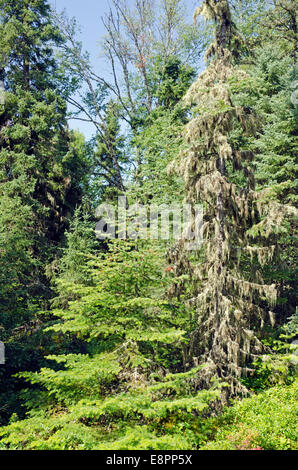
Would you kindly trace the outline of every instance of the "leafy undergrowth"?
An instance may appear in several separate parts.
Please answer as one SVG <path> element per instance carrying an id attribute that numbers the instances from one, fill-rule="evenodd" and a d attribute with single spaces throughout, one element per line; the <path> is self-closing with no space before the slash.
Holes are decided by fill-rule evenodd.
<path id="1" fill-rule="evenodd" d="M 218 428 L 213 440 L 201 447 L 202 450 L 297 450 L 298 446 L 297 415 L 298 380 L 288 386 L 276 386 L 256 395 L 238 402 L 234 406 L 227 408 L 219 418 L 217 424 Z"/>

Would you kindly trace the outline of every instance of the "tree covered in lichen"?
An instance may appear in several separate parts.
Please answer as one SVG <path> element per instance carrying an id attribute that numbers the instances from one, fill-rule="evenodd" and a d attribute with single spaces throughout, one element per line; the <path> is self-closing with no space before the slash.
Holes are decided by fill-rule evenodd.
<path id="1" fill-rule="evenodd" d="M 194 107 L 192 120 L 186 125 L 184 133 L 188 146 L 170 166 L 184 177 L 188 202 L 202 202 L 204 209 L 204 244 L 195 261 L 189 258 L 182 242 L 171 257 L 180 273 L 185 272 L 192 278 L 193 294 L 188 303 L 197 309 L 197 324 L 188 353 L 190 363 L 197 361 L 205 365 L 198 377 L 198 382 L 207 386 L 213 376 L 222 378 L 230 383 L 232 393 L 242 391 L 241 377 L 249 372 L 249 362 L 264 350 L 261 340 L 262 328 L 267 324 L 274 324 L 274 307 L 277 296 L 277 286 L 273 284 L 268 285 L 264 279 L 263 270 L 268 263 L 275 263 L 279 256 L 278 239 L 284 218 L 295 210 L 266 198 L 266 191 L 257 192 L 255 188 L 254 154 L 249 146 L 249 139 L 256 135 L 259 125 L 258 116 L 252 108 L 238 105 L 234 96 L 239 88 L 249 87 L 250 76 L 235 64 L 241 45 L 241 39 L 232 20 L 229 4 L 226 0 L 204 2 L 195 12 L 195 16 L 201 14 L 214 22 L 214 41 L 207 50 L 206 57 L 211 62 L 183 98 L 187 104 Z M 184 285 L 177 285 L 177 294 Z"/>

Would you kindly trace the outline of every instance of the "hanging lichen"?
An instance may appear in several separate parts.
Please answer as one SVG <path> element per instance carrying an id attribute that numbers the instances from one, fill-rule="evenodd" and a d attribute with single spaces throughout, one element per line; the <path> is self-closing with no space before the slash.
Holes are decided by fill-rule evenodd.
<path id="1" fill-rule="evenodd" d="M 170 171 L 174 170 L 184 177 L 188 201 L 194 204 L 200 201 L 204 206 L 204 241 L 198 263 L 191 261 L 182 241 L 169 256 L 170 262 L 175 265 L 178 276 L 186 272 L 190 275 L 194 286 L 194 293 L 188 304 L 197 309 L 197 328 L 192 335 L 189 347 L 189 364 L 206 364 L 198 376 L 198 386 L 208 386 L 213 377 L 218 377 L 229 383 L 231 392 L 236 393 L 245 391 L 239 379 L 248 373 L 250 360 L 262 352 L 263 348 L 259 334 L 265 323 L 274 325 L 274 313 L 268 309 L 275 304 L 277 295 L 276 285 L 265 285 L 261 272 L 263 266 L 278 256 L 278 248 L 273 242 L 275 229 L 281 222 L 287 209 L 275 203 L 262 200 L 262 195 L 255 192 L 253 170 L 250 164 L 254 157 L 251 151 L 235 147 L 229 136 L 236 125 L 247 135 L 254 133 L 258 121 L 252 109 L 235 107 L 229 85 L 231 79 L 240 81 L 246 79 L 246 73 L 233 65 L 240 39 L 231 18 L 229 6 L 227 0 L 205 0 L 200 8 L 196 9 L 195 16 L 203 14 L 206 19 L 215 21 L 215 39 L 207 52 L 207 58 L 212 58 L 210 64 L 190 88 L 184 99 L 188 105 L 194 105 L 194 117 L 187 125 L 184 133 L 188 148 L 181 153 L 178 160 L 171 165 Z M 246 187 L 238 187 L 232 182 L 226 169 L 229 162 L 234 170 L 244 174 L 247 182 Z M 182 284 L 176 284 L 170 293 L 178 295 Z M 263 246 L 254 244 L 256 231 Z M 243 269 L 243 260 L 250 264 L 251 269 Z M 255 258 L 261 269 L 255 269 Z"/>

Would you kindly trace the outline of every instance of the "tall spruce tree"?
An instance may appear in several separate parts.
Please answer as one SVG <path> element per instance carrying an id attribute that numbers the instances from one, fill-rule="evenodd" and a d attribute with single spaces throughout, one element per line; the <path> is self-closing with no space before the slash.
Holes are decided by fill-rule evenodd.
<path id="1" fill-rule="evenodd" d="M 198 376 L 198 384 L 208 387 L 212 378 L 216 376 L 230 383 L 232 393 L 244 391 L 240 377 L 249 372 L 249 360 L 262 352 L 264 346 L 260 340 L 262 327 L 268 322 L 274 323 L 274 315 L 269 308 L 276 302 L 277 290 L 275 285 L 266 285 L 263 272 L 264 265 L 278 255 L 276 240 L 279 225 L 286 210 L 282 205 L 266 199 L 265 194 L 255 192 L 252 160 L 254 156 L 248 145 L 248 139 L 254 132 L 258 119 L 250 108 L 237 106 L 233 100 L 233 89 L 245 85 L 248 75 L 234 65 L 234 58 L 237 57 L 241 40 L 233 23 L 228 2 L 224 0 L 205 0 L 194 16 L 201 14 L 215 23 L 215 40 L 207 52 L 207 59 L 211 59 L 208 66 L 184 97 L 187 103 L 196 105 L 193 118 L 186 127 L 185 133 L 188 149 L 181 153 L 181 158 L 172 165 L 184 177 L 188 200 L 193 203 L 199 201 L 204 205 L 204 244 L 196 262 L 190 259 L 183 243 L 170 253 L 169 258 L 176 268 L 178 274 L 188 273 L 193 281 L 194 295 L 188 302 L 197 308 L 197 329 L 193 332 L 189 352 L 189 362 L 195 361 L 206 365 Z M 176 294 L 182 286 L 178 283 L 175 288 Z"/>
<path id="2" fill-rule="evenodd" d="M 52 294 L 45 272 L 46 266 L 54 256 L 61 240 L 68 219 L 81 195 L 81 180 L 84 176 L 84 153 L 78 152 L 73 143 L 75 137 L 68 131 L 66 119 L 66 102 L 59 91 L 58 68 L 54 55 L 54 48 L 62 43 L 59 31 L 52 25 L 49 4 L 44 0 L 25 0 L 20 2 L 0 0 L 0 86 L 1 90 L 0 113 L 0 237 L 1 244 L 0 263 L 0 339 L 6 343 L 6 364 L 1 369 L 0 418 L 6 419 L 11 412 L 10 399 L 14 410 L 19 410 L 16 401 L 21 384 L 11 377 L 19 370 L 39 368 L 41 356 L 34 337 L 38 324 L 36 313 L 41 304 L 44 308 Z"/>
<path id="3" fill-rule="evenodd" d="M 110 100 L 106 107 L 104 119 L 105 124 L 101 132 L 97 134 L 96 145 L 96 149 L 94 153 L 94 159 L 92 171 L 92 185 L 94 193 L 94 198 L 101 197 L 109 197 L 113 198 L 120 191 L 124 190 L 124 181 L 125 168 L 128 163 L 128 159 L 124 152 L 124 148 L 125 140 L 120 131 L 120 120 L 119 107 L 116 101 Z"/>
<path id="4" fill-rule="evenodd" d="M 69 153 L 76 150 L 70 146 L 70 136 L 68 132 L 66 120 L 66 104 L 59 91 L 58 68 L 53 49 L 61 44 L 62 38 L 51 20 L 50 7 L 46 0 L 27 0 L 20 2 L 0 0 L 0 39 L 1 43 L 0 62 L 0 71 L 5 91 L 5 103 L 1 108 L 0 118 L 1 172 L 1 193 L 21 197 L 24 204 L 28 204 L 32 209 L 36 237 L 43 247 L 36 245 L 35 249 L 39 254 L 47 252 L 51 244 L 57 244 L 61 238 L 65 225 L 65 220 L 78 200 L 80 191 L 78 182 L 74 185 L 72 179 L 71 169 L 68 164 L 71 159 Z M 46 239 L 46 243 L 42 243 L 41 238 Z"/>

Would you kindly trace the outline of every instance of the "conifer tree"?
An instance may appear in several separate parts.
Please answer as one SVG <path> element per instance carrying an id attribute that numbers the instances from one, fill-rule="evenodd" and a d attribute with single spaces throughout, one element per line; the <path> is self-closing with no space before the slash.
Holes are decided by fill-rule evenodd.
<path id="1" fill-rule="evenodd" d="M 58 66 L 54 56 L 53 49 L 61 44 L 63 38 L 51 21 L 50 6 L 46 0 L 14 2 L 7 0 L 0 0 L 0 39 L 1 43 L 0 62 L 1 77 L 5 90 L 5 103 L 0 110 L 1 193 L 21 197 L 24 204 L 31 206 L 34 220 L 37 243 L 34 250 L 40 254 L 47 251 L 50 244 L 57 244 L 61 238 L 67 217 L 73 209 L 80 196 L 79 182 L 73 182 L 70 161 L 74 159 L 69 155 L 76 152 L 71 146 L 66 120 L 66 103 L 59 90 L 58 74 Z M 37 246 L 43 242 L 43 247 Z M 41 241 L 45 236 L 46 242 Z"/>
<path id="2" fill-rule="evenodd" d="M 1 369 L 1 378 L 0 412 L 4 420 L 9 416 L 11 400 L 14 410 L 18 409 L 17 398 L 19 389 L 23 386 L 12 376 L 23 368 L 32 370 L 39 367 L 41 356 L 34 334 L 40 326 L 36 313 L 42 302 L 44 309 L 52 294 L 45 272 L 47 264 L 53 259 L 61 242 L 68 219 L 81 196 L 81 184 L 86 172 L 85 154 L 74 145 L 77 135 L 68 131 L 66 119 L 66 104 L 59 89 L 58 66 L 54 56 L 54 47 L 61 45 L 61 37 L 58 30 L 52 24 L 49 3 L 45 0 L 25 0 L 20 2 L 0 0 L 0 86 L 1 90 L 0 109 L 0 237 L 1 244 L 0 265 L 0 339 L 6 343 L 7 362 Z"/>
<path id="3" fill-rule="evenodd" d="M 94 190 L 97 195 L 104 196 L 99 193 L 107 193 L 104 195 L 111 197 L 124 189 L 124 180 L 125 166 L 129 162 L 124 152 L 124 146 L 125 142 L 123 137 L 120 132 L 119 111 L 119 107 L 116 101 L 110 100 L 106 107 L 104 119 L 105 125 L 102 130 L 101 134 L 97 135 L 97 144 L 94 156 L 94 160 L 92 172 Z"/>
<path id="4" fill-rule="evenodd" d="M 53 310 L 56 320 L 46 331 L 50 331 L 57 347 L 63 337 L 72 338 L 84 346 L 78 355 L 78 348 L 74 346 L 70 354 L 53 354 L 47 357 L 51 362 L 37 373 L 27 372 L 18 375 L 37 387 L 27 393 L 25 406 L 30 410 L 26 418 L 1 429 L 0 437 L 3 448 L 34 449 L 96 449 L 101 450 L 124 449 L 181 449 L 194 448 L 204 426 L 204 415 L 210 404 L 218 399 L 220 387 L 218 383 L 213 384 L 212 390 L 199 390 L 193 385 L 197 368 L 181 373 L 181 350 L 188 321 L 183 304 L 169 300 L 163 296 L 169 278 L 164 269 L 165 263 L 160 246 L 156 242 L 151 244 L 140 242 L 136 251 L 136 242 L 122 241 L 110 243 L 108 252 L 93 254 L 90 248 L 90 234 L 81 232 L 76 220 L 68 237 L 68 246 L 62 261 L 62 274 L 56 278 L 59 294 L 58 307 Z M 166 273 L 161 279 L 161 271 Z M 75 239 L 77 248 L 72 245 Z"/>
<path id="5" fill-rule="evenodd" d="M 195 115 L 186 127 L 185 133 L 188 149 L 182 152 L 180 159 L 171 166 L 184 176 L 188 200 L 194 203 L 200 201 L 204 207 L 204 244 L 196 262 L 190 259 L 183 243 L 170 253 L 169 260 L 174 263 L 178 274 L 189 273 L 193 283 L 194 295 L 188 302 L 197 308 L 197 327 L 192 335 L 189 352 L 189 362 L 195 361 L 206 365 L 198 376 L 198 383 L 202 386 L 209 385 L 212 377 L 219 377 L 231 384 L 231 393 L 244 391 L 240 381 L 242 375 L 249 372 L 249 360 L 259 354 L 264 349 L 259 337 L 263 324 L 274 322 L 274 315 L 270 310 L 276 301 L 277 291 L 275 285 L 266 285 L 262 272 L 264 265 L 278 255 L 276 243 L 276 233 L 286 209 L 277 203 L 265 200 L 264 194 L 255 192 L 252 161 L 254 157 L 247 144 L 248 137 L 253 135 L 257 119 L 252 109 L 234 104 L 232 91 L 235 86 L 244 86 L 248 75 L 234 66 L 234 59 L 237 55 L 241 39 L 232 20 L 228 2 L 224 0 L 205 0 L 194 16 L 201 14 L 215 23 L 215 39 L 209 48 L 206 55 L 211 62 L 185 96 L 185 101 L 190 104 L 196 104 Z M 176 294 L 182 285 L 176 284 Z"/>

